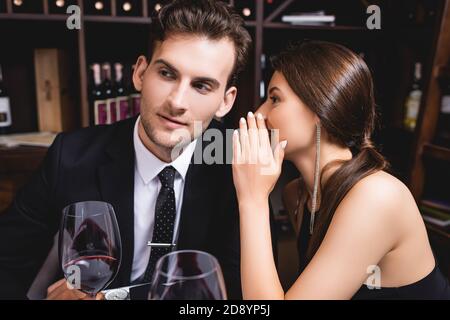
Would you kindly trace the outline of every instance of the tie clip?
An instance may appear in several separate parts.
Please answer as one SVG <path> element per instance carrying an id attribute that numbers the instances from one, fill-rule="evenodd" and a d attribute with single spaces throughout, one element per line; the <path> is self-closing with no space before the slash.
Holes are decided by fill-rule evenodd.
<path id="1" fill-rule="evenodd" d="M 154 247 L 174 247 L 177 245 L 173 243 L 153 243 L 149 241 L 147 244 L 147 246 Z"/>

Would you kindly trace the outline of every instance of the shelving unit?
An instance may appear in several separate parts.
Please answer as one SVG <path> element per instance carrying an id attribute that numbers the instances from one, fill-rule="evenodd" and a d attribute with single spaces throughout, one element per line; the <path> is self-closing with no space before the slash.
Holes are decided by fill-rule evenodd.
<path id="1" fill-rule="evenodd" d="M 423 145 L 423 153 L 425 157 L 430 157 L 434 159 L 437 159 L 445 161 L 450 162 L 450 149 L 445 147 L 440 146 L 428 143 L 427 143 Z"/>
<path id="2" fill-rule="evenodd" d="M 450 64 L 450 5 L 449 1 L 445 1 L 442 12 L 442 18 L 437 27 L 439 31 L 433 40 L 433 53 L 430 57 L 430 62 L 431 66 L 430 71 L 426 76 L 426 85 L 424 92 L 421 110 L 418 121 L 418 127 L 416 131 L 414 146 L 415 154 L 410 180 L 410 186 L 416 199 L 420 199 L 423 193 L 423 189 L 426 170 L 423 159 L 424 155 L 441 159 L 448 162 L 449 149 L 433 145 L 439 116 L 441 96 L 439 82 L 439 78 L 448 73 L 448 69 Z"/>
<path id="3" fill-rule="evenodd" d="M 46 152 L 46 148 L 34 147 L 22 147 L 11 149 L 13 150 L 0 147 L 0 215 L 6 208 L 13 199 L 16 190 L 26 182 L 34 171 L 38 168 L 45 156 Z"/>
<path id="4" fill-rule="evenodd" d="M 138 0 L 142 3 L 142 13 L 138 16 L 118 16 L 116 10 L 117 0 L 110 0 L 111 15 L 95 15 L 83 14 L 80 30 L 70 30 L 66 29 L 65 32 L 72 37 L 77 36 L 74 45 L 77 49 L 77 64 L 75 68 L 79 71 L 78 79 L 79 87 L 79 111 L 80 119 L 79 128 L 91 125 L 91 118 L 88 101 L 88 63 L 89 57 L 87 57 L 87 35 L 86 30 L 96 25 L 111 24 L 118 24 L 126 28 L 139 28 L 143 29 L 148 28 L 151 22 L 149 16 L 149 3 L 156 3 L 157 1 Z M 32 13 L 17 13 L 13 12 L 13 0 L 6 0 L 6 12 L 0 14 L 0 23 L 6 21 L 28 24 L 41 22 L 45 23 L 56 22 L 65 22 L 69 16 L 64 14 L 55 14 L 49 12 L 48 0 L 42 0 L 42 12 Z M 37 130 L 35 126 L 28 125 L 27 129 L 20 127 L 13 131 L 32 131 Z M 80 8 L 83 13 L 85 9 L 83 0 L 74 1 Z M 138 46 L 145 49 L 142 53 L 146 53 L 146 37 Z M 31 106 L 24 106 L 18 105 L 16 109 L 29 108 Z M 60 30 L 66 26 L 62 24 L 56 27 Z M 33 101 L 33 96 L 29 100 Z"/>
<path id="5" fill-rule="evenodd" d="M 378 0 L 373 3 L 381 6 L 383 14 L 382 30 L 368 30 L 365 26 L 365 20 L 355 22 L 350 16 L 354 15 L 363 19 L 367 17 L 365 10 L 366 2 L 357 0 L 347 1 L 345 5 L 337 5 L 335 1 L 327 0 L 314 1 L 308 0 L 273 0 L 271 6 L 264 0 L 230 0 L 229 2 L 237 6 L 251 5 L 252 12 L 251 19 L 246 21 L 246 25 L 253 38 L 253 50 L 248 65 L 239 82 L 239 92 L 236 104 L 228 118 L 230 124 L 234 125 L 239 117 L 251 109 L 256 109 L 262 101 L 261 82 L 268 82 L 271 72 L 270 67 L 265 68 L 261 58 L 264 54 L 266 58 L 284 48 L 286 43 L 304 38 L 329 40 L 342 43 L 357 51 L 367 53 L 366 59 L 374 74 L 383 126 L 378 135 L 378 143 L 391 161 L 397 174 L 406 181 L 409 177 L 412 159 L 417 148 L 413 147 L 416 135 L 402 129 L 403 106 L 409 81 L 412 77 L 412 66 L 414 61 L 421 60 L 424 65 L 424 75 L 431 74 L 431 64 L 432 48 L 437 44 L 432 40 L 439 32 L 439 14 L 443 9 L 445 0 L 431 0 L 426 3 L 435 3 L 435 24 L 410 25 L 397 21 L 402 1 L 388 0 Z M 44 32 L 52 32 L 45 37 L 51 38 L 55 36 L 51 33 L 59 33 L 54 45 L 68 47 L 72 52 L 74 67 L 78 71 L 79 127 L 91 125 L 91 113 L 88 101 L 88 64 L 94 60 L 91 54 L 105 47 L 115 47 L 110 44 L 118 40 L 106 32 L 101 38 L 96 31 L 101 28 L 105 29 L 117 26 L 115 30 L 124 30 L 141 33 L 143 40 L 138 42 L 122 39 L 131 49 L 129 55 L 135 58 L 148 50 L 147 34 L 150 23 L 149 12 L 157 1 L 138 0 L 142 12 L 136 16 L 118 16 L 116 8 L 120 0 L 109 0 L 109 15 L 97 15 L 87 14 L 83 16 L 80 31 L 63 29 L 67 15 L 50 13 L 48 4 L 50 0 L 35 0 L 42 2 L 42 12 L 32 13 L 14 13 L 13 0 L 3 0 L 6 4 L 5 12 L 0 13 L 0 28 L 8 21 L 8 27 L 26 30 L 20 35 L 29 33 L 29 41 L 38 47 L 40 42 L 32 38 L 40 38 L 42 43 L 48 42 L 39 32 L 40 24 L 53 24 Z M 19 97 L 17 102 L 13 100 L 14 132 L 33 131 L 37 129 L 33 123 L 36 116 L 33 110 L 35 99 L 31 80 L 26 93 L 18 92 L 13 70 L 5 70 L 5 80 L 12 74 L 9 86 L 12 90 L 13 97 Z M 344 16 L 333 26 L 306 26 L 292 25 L 280 22 L 280 16 L 291 10 L 316 8 L 322 5 L 325 10 L 336 10 Z M 6 48 L 13 52 L 17 48 L 16 39 L 12 39 L 10 44 L 6 43 Z M 435 73 L 445 72 L 446 61 L 442 61 Z M 85 12 L 83 0 L 72 0 Z M 391 145 L 392 132 L 399 138 Z M 34 70 L 28 70 L 27 78 L 32 78 Z M 420 175 L 419 164 L 412 175 Z M 117 58 L 121 59 L 124 52 L 119 52 Z M 416 191 L 419 183 L 412 182 Z M 27 47 L 25 51 L 31 51 L 34 47 Z M 428 115 L 424 123 L 430 123 Z M 109 51 L 121 51 L 116 48 Z M 0 51 L 0 63 L 3 55 Z M 70 40 L 62 38 L 67 36 Z"/>
<path id="6" fill-rule="evenodd" d="M 450 171 L 450 149 L 444 146 L 436 145 L 435 141 L 440 110 L 441 96 L 439 79 L 450 74 L 449 70 L 450 64 L 450 1 L 444 1 L 442 8 L 442 18 L 437 23 L 435 36 L 433 40 L 432 52 L 429 61 L 431 67 L 425 78 L 425 87 L 416 131 L 414 136 L 413 159 L 411 173 L 409 177 L 409 186 L 417 202 L 421 202 L 424 197 L 432 197 L 450 203 L 450 194 L 448 190 L 448 178 Z M 430 224 L 426 223 L 431 242 L 444 270 L 450 279 L 450 232 Z"/>
<path id="7" fill-rule="evenodd" d="M 353 25 L 345 23 L 332 26 L 306 26 L 292 25 L 280 22 L 280 16 L 300 3 L 306 3 L 308 8 L 316 1 L 304 0 L 300 1 L 288 0 L 274 0 L 270 6 L 263 0 L 242 1 L 238 0 L 230 0 L 230 4 L 241 5 L 252 4 L 252 20 L 247 20 L 246 25 L 254 40 L 254 46 L 247 70 L 243 74 L 240 83 L 239 96 L 235 107 L 229 117 L 231 123 L 235 123 L 240 114 L 259 105 L 261 101 L 261 81 L 268 81 L 261 59 L 262 54 L 268 55 L 275 53 L 270 49 L 275 42 L 276 49 L 284 47 L 277 42 L 282 42 L 286 35 L 291 38 L 301 39 L 305 34 L 311 38 L 322 38 L 329 39 L 347 44 L 348 38 L 352 38 L 359 33 L 359 39 L 363 38 L 374 39 L 380 44 L 387 39 L 386 34 L 390 33 L 392 28 L 387 31 L 370 31 L 365 28 L 365 20 L 357 25 Z M 76 34 L 77 62 L 77 67 L 79 71 L 80 127 L 87 126 L 91 124 L 87 87 L 88 79 L 87 70 L 90 48 L 86 39 L 98 26 L 107 25 L 120 25 L 124 28 L 146 29 L 150 24 L 149 10 L 157 1 L 140 0 L 142 11 L 139 16 L 118 16 L 116 8 L 119 0 L 109 0 L 111 15 L 91 15 L 87 14 L 83 16 L 81 28 L 79 31 L 66 31 Z M 0 21 L 17 21 L 21 23 L 60 21 L 64 22 L 67 16 L 63 14 L 53 14 L 49 12 L 48 0 L 41 0 L 43 11 L 39 13 L 13 13 L 13 0 L 6 0 L 6 13 L 0 13 Z M 359 1 L 355 0 L 346 5 L 364 17 L 364 5 Z M 391 10 L 393 0 L 379 1 L 386 11 Z M 337 8 L 333 1 L 320 1 L 320 5 L 326 5 Z M 76 0 L 82 11 L 85 12 L 83 0 Z M 146 49 L 146 38 L 136 46 Z M 99 44 L 94 44 L 94 49 L 101 46 L 105 39 L 99 39 Z M 401 101 L 405 97 L 401 97 L 397 100 Z M 401 109 L 397 105 L 395 109 Z"/>
<path id="8" fill-rule="evenodd" d="M 408 184 L 418 202 L 422 199 L 426 185 L 428 160 L 450 163 L 450 150 L 436 144 L 433 140 L 438 119 L 440 95 L 438 79 L 450 73 L 450 17 L 449 0 L 375 0 L 370 3 L 380 5 L 382 14 L 382 30 L 368 30 L 365 25 L 367 0 L 350 0 L 343 2 L 332 0 L 273 0 L 271 5 L 265 0 L 230 0 L 229 3 L 237 7 L 247 5 L 251 6 L 252 14 L 245 24 L 253 39 L 253 47 L 247 67 L 242 74 L 238 84 L 239 93 L 235 106 L 226 119 L 229 125 L 235 126 L 240 116 L 250 110 L 255 110 L 260 104 L 264 96 L 261 83 L 268 83 L 272 71 L 268 63 L 269 57 L 284 48 L 288 42 L 300 40 L 304 38 L 333 41 L 346 45 L 356 52 L 364 53 L 366 61 L 373 72 L 376 90 L 376 99 L 381 117 L 381 126 L 375 136 L 375 141 L 392 164 L 394 173 Z M 68 15 L 50 12 L 49 0 L 32 0 L 42 2 L 42 11 L 33 13 L 14 13 L 13 0 L 0 0 L 0 32 L 5 35 L 0 53 L 0 63 L 7 62 L 4 71 L 7 88 L 10 93 L 13 111 L 13 132 L 37 131 L 34 69 L 32 58 L 33 49 L 41 46 L 64 48 L 69 52 L 76 75 L 78 127 L 90 126 L 92 122 L 88 96 L 88 64 L 110 55 L 113 59 L 129 61 L 148 52 L 148 29 L 151 23 L 150 14 L 158 0 L 138 0 L 141 11 L 135 16 L 120 16 L 116 10 L 119 0 L 109 0 L 108 15 L 83 14 L 80 30 L 68 30 L 65 25 Z M 414 132 L 406 131 L 403 127 L 403 106 L 411 79 L 414 61 L 422 61 L 424 86 L 421 107 L 417 126 Z M 282 23 L 280 18 L 283 14 L 300 10 L 313 10 L 320 7 L 337 16 L 336 26 L 304 26 Z M 409 7 L 411 3 L 427 7 L 430 14 L 417 23 L 408 22 L 402 6 Z M 441 234 L 429 225 L 429 232 L 440 239 Z M 72 0 L 85 12 L 84 0 Z M 445 234 L 442 243 L 448 243 L 448 234 Z M 126 37 L 126 33 L 139 35 L 139 37 Z"/>

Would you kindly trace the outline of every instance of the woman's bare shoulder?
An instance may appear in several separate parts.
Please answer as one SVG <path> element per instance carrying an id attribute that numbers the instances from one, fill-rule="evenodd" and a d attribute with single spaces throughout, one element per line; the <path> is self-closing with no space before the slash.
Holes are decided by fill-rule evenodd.
<path id="1" fill-rule="evenodd" d="M 378 197 L 382 196 L 387 201 L 391 201 L 398 202 L 400 199 L 397 197 L 402 196 L 402 197 L 411 195 L 411 194 L 407 186 L 400 180 L 394 176 L 384 171 L 380 170 L 365 177 L 355 184 L 351 191 L 361 193 L 369 192 L 372 197 Z"/>
<path id="2" fill-rule="evenodd" d="M 379 171 L 366 176 L 355 184 L 344 198 L 341 204 L 348 209 L 352 209 L 361 212 L 361 208 L 365 208 L 365 212 L 369 213 L 371 208 L 376 211 L 378 216 L 383 215 L 390 220 L 402 212 L 409 211 L 415 207 L 415 202 L 410 191 L 404 183 L 392 175 L 384 171 Z M 367 216 L 366 219 L 376 218 Z M 360 213 L 360 215 L 365 215 Z"/>

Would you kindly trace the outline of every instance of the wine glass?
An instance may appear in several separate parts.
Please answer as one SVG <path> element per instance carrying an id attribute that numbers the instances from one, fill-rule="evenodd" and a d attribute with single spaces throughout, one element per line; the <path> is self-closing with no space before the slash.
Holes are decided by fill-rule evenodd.
<path id="1" fill-rule="evenodd" d="M 66 280 L 71 287 L 79 290 L 87 294 L 91 297 L 95 297 L 97 293 L 107 287 L 114 279 L 118 272 L 121 261 L 121 241 L 120 234 L 115 214 L 112 206 L 106 202 L 94 201 L 86 201 L 71 204 L 63 209 L 63 215 L 60 228 L 59 239 L 59 257 Z"/>
<path id="2" fill-rule="evenodd" d="M 148 298 L 154 300 L 226 300 L 227 298 L 223 276 L 220 265 L 215 257 L 205 252 L 192 250 L 183 250 L 169 253 L 159 259 L 156 266 L 152 281 Z"/>

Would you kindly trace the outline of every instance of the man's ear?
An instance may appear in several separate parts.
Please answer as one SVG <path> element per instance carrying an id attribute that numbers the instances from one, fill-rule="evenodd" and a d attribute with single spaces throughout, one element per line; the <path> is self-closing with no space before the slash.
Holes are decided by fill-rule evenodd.
<path id="1" fill-rule="evenodd" d="M 221 118 L 225 116 L 231 109 L 235 101 L 237 94 L 237 89 L 235 86 L 231 86 L 225 93 L 224 99 L 221 104 L 220 108 L 216 111 L 215 116 L 219 118 Z"/>
<path id="2" fill-rule="evenodd" d="M 145 56 L 142 55 L 138 57 L 133 74 L 132 78 L 135 89 L 140 92 L 142 90 L 143 84 L 143 80 L 144 74 L 148 66 L 148 64 L 147 60 Z"/>

